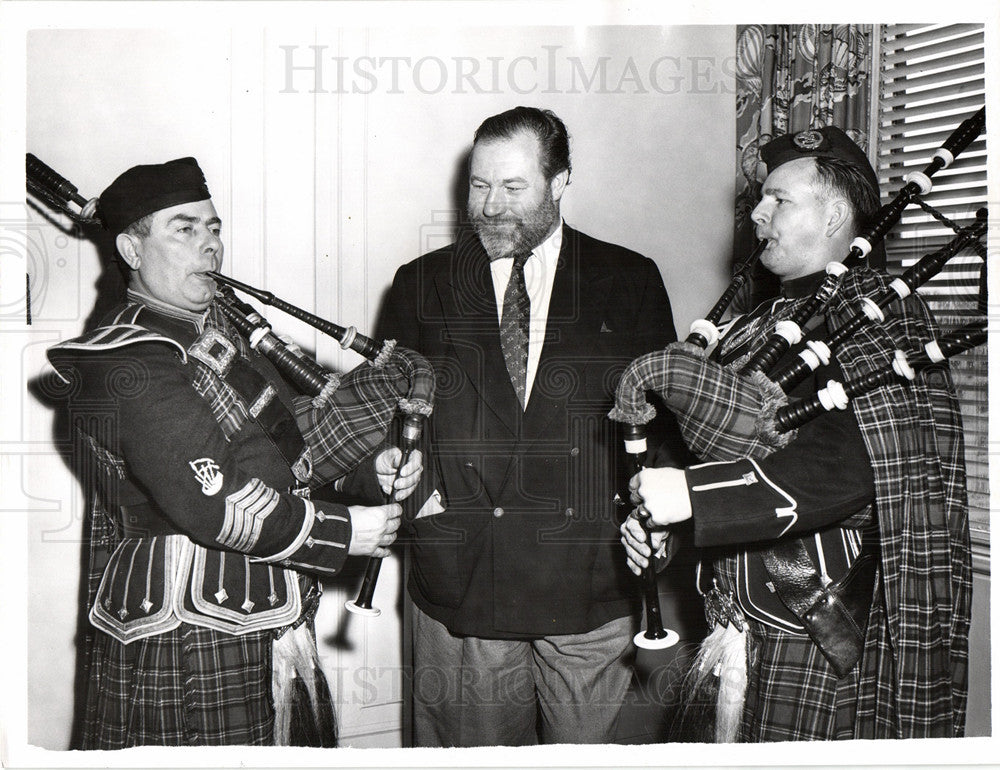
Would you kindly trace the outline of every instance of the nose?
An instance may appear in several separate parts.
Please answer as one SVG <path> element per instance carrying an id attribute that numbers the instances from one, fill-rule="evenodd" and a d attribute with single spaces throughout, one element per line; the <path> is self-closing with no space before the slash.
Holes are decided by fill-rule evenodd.
<path id="1" fill-rule="evenodd" d="M 483 214 L 488 217 L 492 217 L 497 216 L 505 212 L 507 208 L 506 196 L 502 188 L 494 188 L 488 192 L 483 205 Z"/>
<path id="2" fill-rule="evenodd" d="M 755 207 L 751 213 L 750 217 L 753 222 L 758 225 L 764 225 L 770 218 L 770 206 L 762 199 Z"/>
<path id="3" fill-rule="evenodd" d="M 205 253 L 215 254 L 221 251 L 222 247 L 222 242 L 219 236 L 210 230 L 206 230 L 206 233 L 203 244 L 202 249 Z"/>
<path id="4" fill-rule="evenodd" d="M 212 265 L 212 269 L 217 270 L 221 269 L 223 248 L 223 244 L 219 236 L 210 230 L 208 230 L 204 239 L 201 250 L 203 254 L 211 259 Z"/>

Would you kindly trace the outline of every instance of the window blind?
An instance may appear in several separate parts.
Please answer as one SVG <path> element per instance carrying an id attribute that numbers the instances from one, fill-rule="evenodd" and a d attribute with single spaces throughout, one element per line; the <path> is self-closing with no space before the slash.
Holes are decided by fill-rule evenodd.
<path id="1" fill-rule="evenodd" d="M 893 194 L 903 186 L 906 173 L 923 170 L 939 146 L 958 124 L 986 104 L 984 75 L 985 59 L 983 26 L 979 24 L 883 25 L 880 37 L 877 169 L 884 193 Z M 974 540 L 989 543 L 987 347 L 983 346 L 950 360 L 962 410 L 965 433 L 971 528 Z M 943 215 L 961 225 L 970 224 L 977 210 L 987 204 L 985 132 L 948 168 L 934 174 L 932 190 L 922 199 Z M 968 248 L 950 260 L 941 273 L 920 289 L 943 329 L 953 328 L 976 318 L 981 258 Z M 923 256 L 948 242 L 955 235 L 952 229 L 918 207 L 910 206 L 885 242 L 890 271 L 897 274 Z"/>

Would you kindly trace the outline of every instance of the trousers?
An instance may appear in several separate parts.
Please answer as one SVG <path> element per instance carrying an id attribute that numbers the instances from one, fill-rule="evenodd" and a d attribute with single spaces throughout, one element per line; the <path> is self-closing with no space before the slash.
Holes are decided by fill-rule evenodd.
<path id="1" fill-rule="evenodd" d="M 508 640 L 458 636 L 414 606 L 413 692 L 414 696 L 414 745 L 426 747 L 460 747 L 494 745 L 517 746 L 544 743 L 612 743 L 631 677 L 632 639 L 635 621 L 628 617 L 616 619 L 586 633 L 548 636 L 529 640 Z"/>

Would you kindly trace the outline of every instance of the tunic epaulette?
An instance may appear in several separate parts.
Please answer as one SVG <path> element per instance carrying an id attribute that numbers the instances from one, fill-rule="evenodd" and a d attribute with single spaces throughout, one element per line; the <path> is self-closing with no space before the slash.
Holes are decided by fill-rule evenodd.
<path id="1" fill-rule="evenodd" d="M 67 363 L 72 351 L 83 353 L 97 353 L 143 343 L 166 343 L 175 347 L 179 352 L 183 362 L 187 363 L 187 350 L 181 342 L 163 334 L 135 324 L 124 323 L 98 327 L 80 336 L 57 344 L 48 349 L 47 355 L 58 376 L 65 381 L 69 380 L 59 368 Z"/>

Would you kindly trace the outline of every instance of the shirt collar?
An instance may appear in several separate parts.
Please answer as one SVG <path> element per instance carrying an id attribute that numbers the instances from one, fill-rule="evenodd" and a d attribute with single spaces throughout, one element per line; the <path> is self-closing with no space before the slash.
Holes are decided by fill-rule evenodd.
<path id="1" fill-rule="evenodd" d="M 532 253 L 540 258 L 542 262 L 548 266 L 554 266 L 557 260 L 561 249 L 563 234 L 564 222 L 560 219 L 559 225 L 556 228 L 544 241 L 533 249 Z"/>

